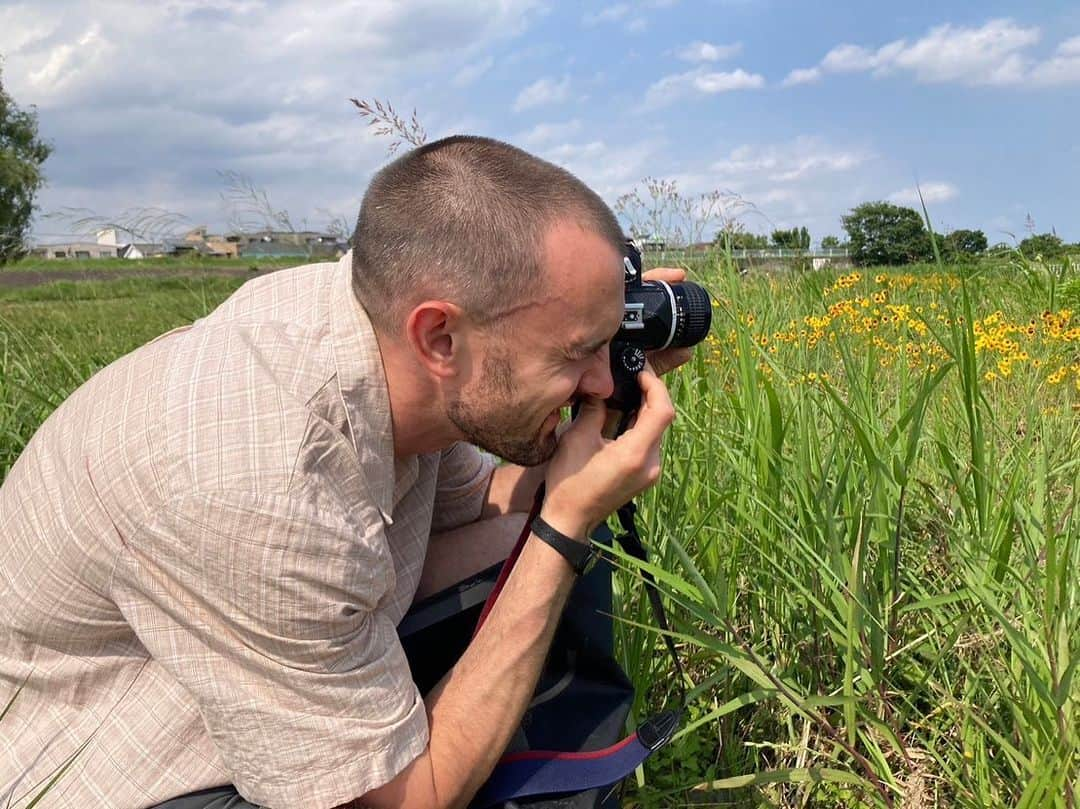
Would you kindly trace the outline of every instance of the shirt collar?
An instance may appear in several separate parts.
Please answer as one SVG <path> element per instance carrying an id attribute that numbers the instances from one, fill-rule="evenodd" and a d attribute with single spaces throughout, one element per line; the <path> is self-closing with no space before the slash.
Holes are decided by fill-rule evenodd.
<path id="1" fill-rule="evenodd" d="M 352 283 L 352 252 L 348 251 L 339 261 L 334 276 L 330 307 L 330 319 L 334 360 L 339 392 L 345 407 L 350 438 L 367 481 L 370 496 L 386 522 L 392 523 L 396 477 L 391 410 L 385 372 L 376 336 L 367 314 L 353 294 Z"/>

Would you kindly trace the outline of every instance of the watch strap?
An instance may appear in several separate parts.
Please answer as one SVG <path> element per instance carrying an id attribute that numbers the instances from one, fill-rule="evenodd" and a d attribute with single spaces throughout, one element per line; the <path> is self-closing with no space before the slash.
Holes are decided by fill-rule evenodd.
<path id="1" fill-rule="evenodd" d="M 580 576 L 588 569 L 590 563 L 596 556 L 596 551 L 588 540 L 584 542 L 573 539 L 558 531 L 551 526 L 538 515 L 533 520 L 530 525 L 532 533 L 558 552 L 568 561 L 575 573 Z"/>

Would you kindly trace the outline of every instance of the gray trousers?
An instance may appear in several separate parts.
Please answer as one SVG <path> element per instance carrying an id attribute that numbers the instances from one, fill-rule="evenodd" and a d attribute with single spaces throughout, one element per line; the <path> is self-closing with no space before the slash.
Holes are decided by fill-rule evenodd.
<path id="1" fill-rule="evenodd" d="M 173 798 L 155 806 L 154 809 L 260 809 L 260 807 L 247 801 L 240 796 L 234 786 L 228 785 L 204 790 Z"/>

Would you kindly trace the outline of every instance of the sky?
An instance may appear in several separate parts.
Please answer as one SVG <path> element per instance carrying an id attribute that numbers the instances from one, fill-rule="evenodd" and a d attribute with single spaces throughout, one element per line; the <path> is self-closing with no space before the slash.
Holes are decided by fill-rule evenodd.
<path id="1" fill-rule="evenodd" d="M 20 106 L 36 105 L 41 133 L 55 146 L 39 201 L 42 214 L 78 207 L 111 219 L 132 208 L 157 207 L 220 231 L 231 219 L 221 172 L 241 172 L 299 227 L 319 228 L 334 218 L 354 222 L 365 186 L 387 160 L 390 140 L 369 128 L 349 99 L 381 100 L 420 120 L 431 139 L 460 132 L 506 140 L 572 171 L 612 204 L 650 177 L 673 181 L 686 198 L 717 190 L 749 202 L 740 221 L 753 233 L 806 225 L 816 243 L 825 235 L 843 236 L 840 217 L 862 202 L 882 199 L 915 206 L 920 187 L 936 229 L 981 228 L 993 244 L 1052 229 L 1068 241 L 1080 241 L 1080 8 L 1076 2 L 834 2 L 826 4 L 772 0 L 654 0 L 584 3 L 531 0 L 276 0 L 165 0 L 153 3 L 112 0 L 0 0 L 0 50 L 3 85 Z M 34 235 L 46 242 L 68 231 L 61 219 L 39 215 Z"/>

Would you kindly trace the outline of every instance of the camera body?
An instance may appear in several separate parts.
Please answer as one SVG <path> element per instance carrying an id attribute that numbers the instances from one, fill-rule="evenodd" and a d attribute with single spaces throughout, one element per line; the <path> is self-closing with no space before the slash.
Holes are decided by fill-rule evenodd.
<path id="1" fill-rule="evenodd" d="M 676 347 L 690 347 L 702 341 L 709 332 L 712 309 L 709 293 L 701 286 L 693 282 L 673 283 L 643 280 L 641 253 L 632 240 L 627 240 L 624 261 L 625 300 L 623 322 L 610 347 L 611 369 L 615 384 L 614 395 L 606 402 L 609 407 L 628 413 L 636 410 L 640 404 L 640 389 L 636 380 L 637 375 L 645 366 L 645 351 Z"/>

